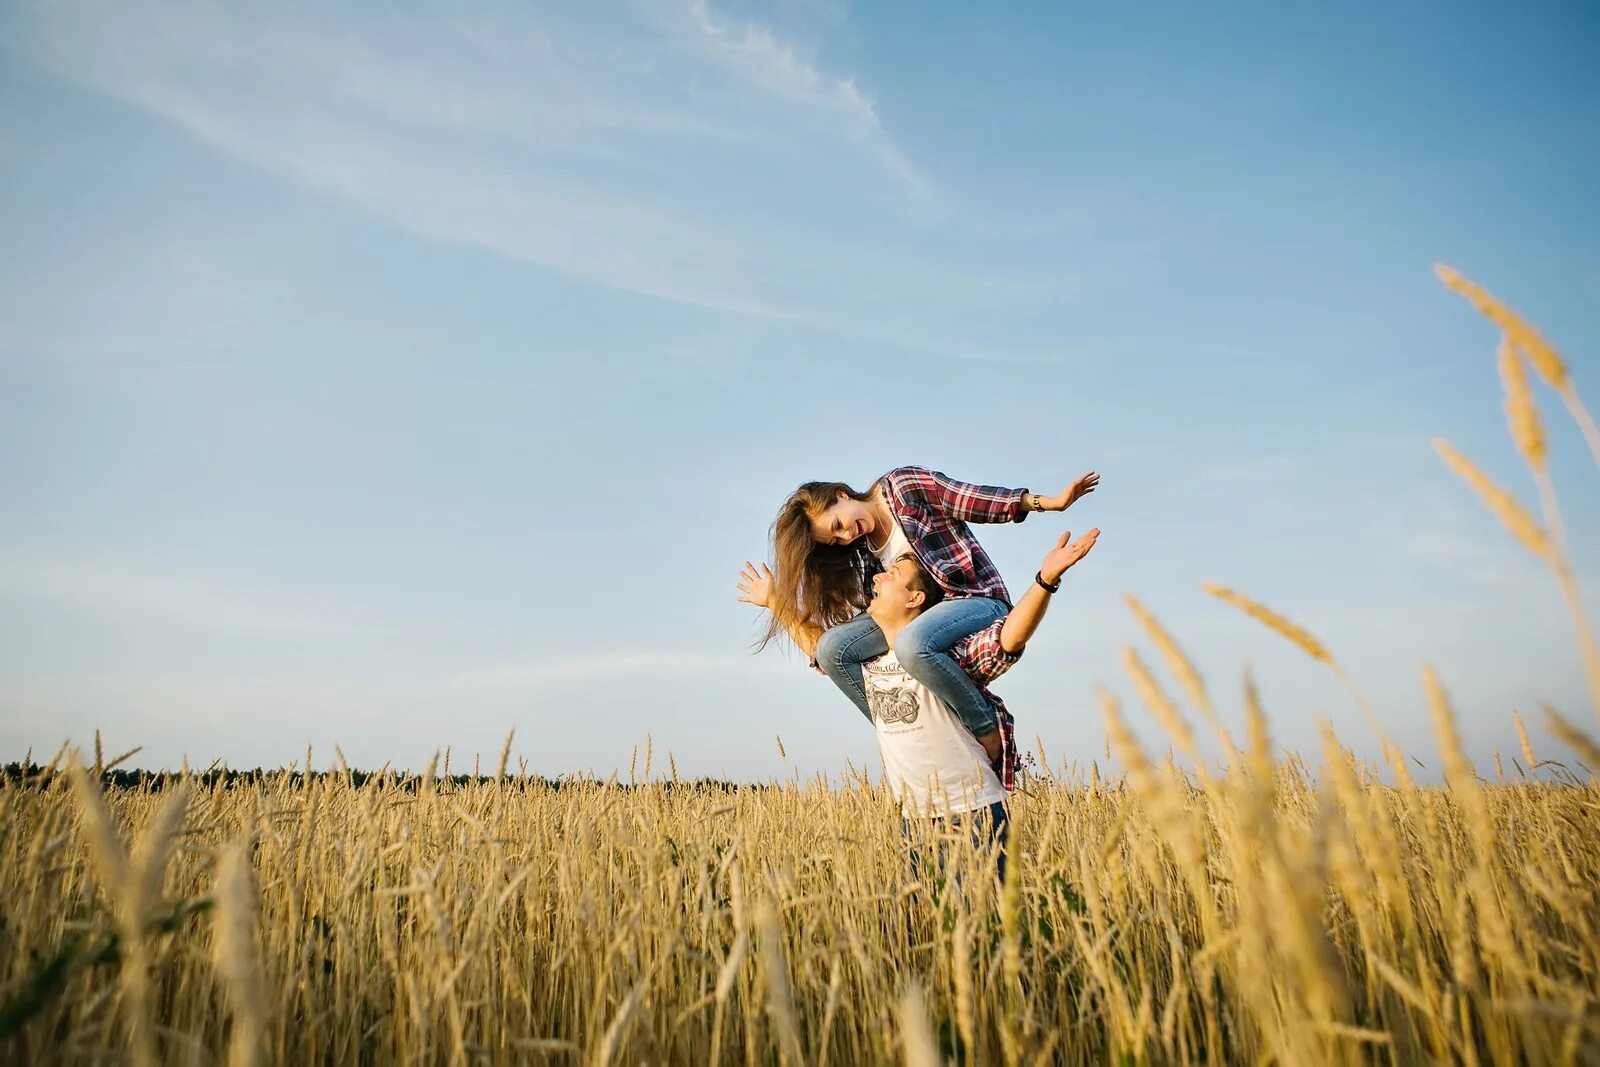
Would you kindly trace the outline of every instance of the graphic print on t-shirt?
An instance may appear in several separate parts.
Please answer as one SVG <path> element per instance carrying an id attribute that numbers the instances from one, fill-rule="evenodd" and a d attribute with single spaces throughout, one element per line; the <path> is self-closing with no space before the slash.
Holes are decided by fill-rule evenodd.
<path id="1" fill-rule="evenodd" d="M 874 661 L 871 671 L 866 674 L 868 702 L 876 721 L 886 725 L 915 723 L 919 716 L 921 704 L 918 691 L 896 657 L 887 656 Z"/>
<path id="2" fill-rule="evenodd" d="M 877 720 L 885 724 L 902 723 L 913 723 L 917 720 L 920 710 L 920 705 L 917 695 L 909 689 L 869 687 L 868 692 L 869 704 Z"/>

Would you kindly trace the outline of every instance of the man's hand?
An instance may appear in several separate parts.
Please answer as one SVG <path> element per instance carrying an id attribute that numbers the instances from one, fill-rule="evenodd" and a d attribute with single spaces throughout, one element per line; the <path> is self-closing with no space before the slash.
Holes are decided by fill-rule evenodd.
<path id="1" fill-rule="evenodd" d="M 1076 541 L 1071 541 L 1071 532 L 1062 533 L 1055 547 L 1045 557 L 1039 572 L 1046 582 L 1053 584 L 1069 569 L 1088 554 L 1095 544 L 1100 533 L 1100 529 L 1096 528 L 1091 530 Z"/>
<path id="2" fill-rule="evenodd" d="M 1000 758 L 1002 751 L 1002 741 L 1000 732 L 998 728 L 976 738 L 982 747 L 991 764 Z"/>
<path id="3" fill-rule="evenodd" d="M 739 596 L 738 601 L 752 604 L 759 608 L 769 608 L 770 600 L 774 576 L 764 561 L 757 570 L 757 566 L 746 560 L 737 588 L 745 595 Z"/>
<path id="4" fill-rule="evenodd" d="M 1084 496 L 1094 491 L 1100 481 L 1097 472 L 1089 471 L 1082 475 L 1060 494 L 1048 497 L 1039 494 L 1038 499 L 1043 511 L 1063 511 Z"/>

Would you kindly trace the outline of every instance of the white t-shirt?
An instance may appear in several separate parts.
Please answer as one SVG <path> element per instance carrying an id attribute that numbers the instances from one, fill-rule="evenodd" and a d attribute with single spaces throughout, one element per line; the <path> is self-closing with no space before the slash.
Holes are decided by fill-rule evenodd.
<path id="1" fill-rule="evenodd" d="M 863 663 L 864 681 L 889 785 L 907 818 L 938 817 L 980 809 L 1005 799 L 1004 789 L 981 746 L 946 703 L 906 673 L 893 651 Z"/>
<path id="2" fill-rule="evenodd" d="M 889 538 L 882 549 L 874 550 L 885 570 L 889 569 L 893 562 L 903 554 L 913 552 L 907 537 L 896 518 L 891 513 Z"/>

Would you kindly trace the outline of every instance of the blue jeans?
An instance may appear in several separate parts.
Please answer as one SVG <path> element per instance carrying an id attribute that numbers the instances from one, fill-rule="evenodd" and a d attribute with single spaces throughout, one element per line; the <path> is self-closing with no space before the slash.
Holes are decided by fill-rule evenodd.
<path id="1" fill-rule="evenodd" d="M 972 597 L 944 600 L 925 611 L 899 633 L 893 650 L 906 672 L 950 706 L 965 727 L 977 737 L 987 734 L 998 727 L 997 713 L 973 681 L 948 653 L 959 640 L 979 631 L 1009 613 L 1008 605 L 997 599 Z M 817 663 L 871 723 L 872 715 L 866 695 L 861 663 L 889 651 L 887 643 L 875 620 L 863 613 L 824 632 L 816 648 Z"/>
<path id="2" fill-rule="evenodd" d="M 996 876 L 1003 883 L 1006 874 L 1009 831 L 1009 815 L 1004 802 L 994 802 L 987 807 L 942 818 L 921 820 L 914 826 L 911 820 L 902 818 L 902 835 L 908 843 L 913 878 L 919 880 L 930 875 L 945 878 L 950 860 L 948 835 L 955 835 L 965 839 L 974 850 L 995 849 Z M 916 845 L 923 835 L 934 837 L 932 871 L 923 870 L 923 858 Z"/>

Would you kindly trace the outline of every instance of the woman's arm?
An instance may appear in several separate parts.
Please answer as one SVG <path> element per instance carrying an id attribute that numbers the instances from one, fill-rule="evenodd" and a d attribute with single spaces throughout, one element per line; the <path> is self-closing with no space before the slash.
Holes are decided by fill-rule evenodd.
<path id="1" fill-rule="evenodd" d="M 895 469 L 885 476 L 885 489 L 898 502 L 919 501 L 935 508 L 952 518 L 967 522 L 988 523 L 1021 522 L 1028 512 L 1023 499 L 1029 495 L 1027 489 L 1017 489 L 963 482 L 923 467 L 908 466 Z"/>
<path id="2" fill-rule="evenodd" d="M 749 603 L 761 608 L 770 610 L 770 599 L 774 576 L 765 561 L 759 567 L 747 560 L 737 587 L 744 595 L 737 598 L 740 602 Z M 823 628 L 814 624 L 796 623 L 785 623 L 785 628 L 790 637 L 815 668 L 814 658 L 816 646 L 823 632 Z"/>
<path id="3" fill-rule="evenodd" d="M 1047 496 L 1031 493 L 1024 494 L 1023 506 L 1031 511 L 1064 511 L 1079 499 L 1091 492 L 1098 486 L 1099 476 L 1095 471 L 1089 471 L 1079 477 L 1061 493 L 1054 496 Z"/>
<path id="4" fill-rule="evenodd" d="M 1099 479 L 1094 471 L 1086 472 L 1060 494 L 1049 496 L 1033 493 L 1026 489 L 1014 489 L 959 481 L 940 472 L 914 466 L 896 468 L 885 476 L 886 489 L 898 499 L 920 498 L 951 517 L 965 522 L 988 523 L 1022 522 L 1032 511 L 1062 511 L 1097 487 Z"/>

